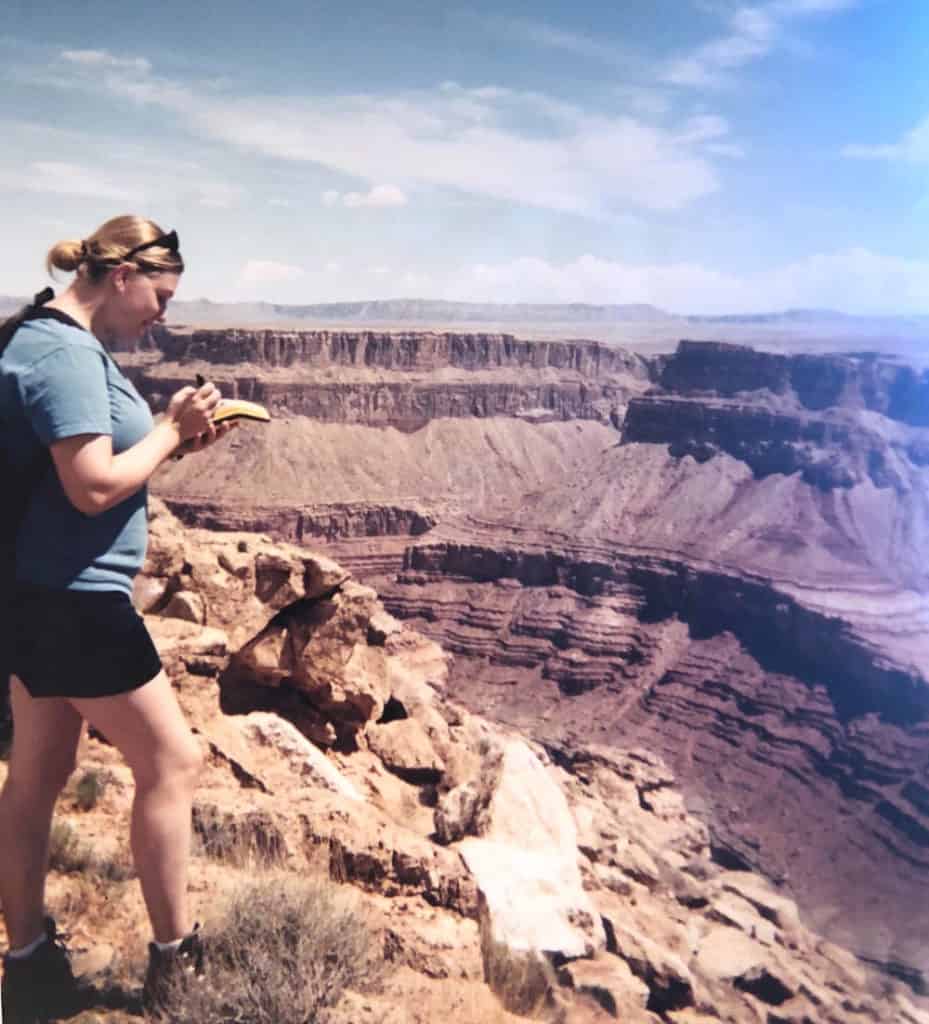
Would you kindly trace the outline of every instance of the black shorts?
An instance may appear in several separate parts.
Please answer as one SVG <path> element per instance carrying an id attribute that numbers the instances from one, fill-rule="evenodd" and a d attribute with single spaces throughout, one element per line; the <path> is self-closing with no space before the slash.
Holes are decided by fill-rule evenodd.
<path id="1" fill-rule="evenodd" d="M 152 680 L 161 670 L 161 661 L 144 622 L 133 606 L 130 597 L 121 591 L 58 590 L 19 582 L 16 589 L 11 615 L 10 666 L 33 698 L 50 697 L 87 698 L 111 696 L 131 691 Z"/>

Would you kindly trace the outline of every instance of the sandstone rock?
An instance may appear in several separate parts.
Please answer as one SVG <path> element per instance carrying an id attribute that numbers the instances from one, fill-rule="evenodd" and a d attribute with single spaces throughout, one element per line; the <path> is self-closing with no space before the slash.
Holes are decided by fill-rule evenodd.
<path id="1" fill-rule="evenodd" d="M 752 938 L 767 946 L 773 945 L 777 930 L 771 922 L 762 918 L 752 905 L 742 898 L 731 893 L 724 893 L 712 900 L 706 914 L 710 919 L 734 926 Z"/>
<path id="2" fill-rule="evenodd" d="M 330 877 L 339 882 L 352 882 L 364 888 L 392 898 L 419 895 L 431 906 L 445 908 L 470 918 L 478 918 L 478 896 L 475 884 L 457 853 L 437 846 L 424 839 L 385 821 L 370 820 L 364 822 L 352 817 L 322 829 L 322 823 L 308 821 L 306 825 L 316 842 L 323 842 L 327 845 Z"/>
<path id="3" fill-rule="evenodd" d="M 388 768 L 405 778 L 419 782 L 436 782 L 444 770 L 444 763 L 437 754 L 423 727 L 414 719 L 406 719 L 368 727 L 365 734 L 370 749 L 377 754 Z"/>
<path id="4" fill-rule="evenodd" d="M 641 844 L 625 837 L 608 845 L 601 855 L 606 864 L 617 867 L 636 882 L 649 887 L 656 885 L 660 877 L 660 872 L 655 862 Z"/>
<path id="5" fill-rule="evenodd" d="M 483 784 L 488 787 L 476 802 L 481 807 L 472 824 L 479 836 L 462 840 L 458 847 L 479 888 L 492 939 L 515 951 L 539 951 L 569 958 L 588 955 L 603 947 L 605 938 L 599 917 L 581 883 L 575 827 L 564 794 L 532 751 L 520 740 L 505 740 Z"/>
<path id="6" fill-rule="evenodd" d="M 692 962 L 692 968 L 709 979 L 720 981 L 731 981 L 754 969 L 762 967 L 769 961 L 762 945 L 736 929 L 724 926 L 718 926 L 710 928 L 701 941 L 699 948 Z"/>
<path id="7" fill-rule="evenodd" d="M 899 1024 L 929 1024 L 929 1010 L 921 1009 L 917 1008 L 908 998 L 899 993 L 892 996 L 892 1003 L 894 1008 L 899 1015 Z"/>
<path id="8" fill-rule="evenodd" d="M 295 776 L 352 801 L 360 802 L 364 799 L 355 786 L 341 774 L 324 753 L 308 740 L 289 722 L 273 714 L 265 712 L 254 712 L 241 719 L 240 726 L 242 732 L 250 741 L 275 748 L 292 766 Z"/>
<path id="9" fill-rule="evenodd" d="M 211 627 L 206 627 L 180 619 L 170 619 L 157 616 L 148 616 L 145 621 L 163 661 L 177 663 L 185 657 L 196 657 L 209 656 L 222 658 L 228 655 L 228 638 L 225 631 Z"/>
<path id="10" fill-rule="evenodd" d="M 734 982 L 735 987 L 742 991 L 748 992 L 764 1003 L 775 1006 L 779 1006 L 796 995 L 797 985 L 796 979 L 792 978 L 789 973 L 773 965 L 759 965 L 751 968 L 736 978 Z"/>
<path id="11" fill-rule="evenodd" d="M 694 1004 L 694 986 L 691 974 L 680 958 L 668 952 L 644 934 L 614 921 L 613 925 L 617 955 L 627 963 L 634 974 L 643 981 L 650 991 L 649 1007 L 662 1011 L 681 1009 Z"/>
<path id="12" fill-rule="evenodd" d="M 403 628 L 402 624 L 395 618 L 384 611 L 378 611 L 371 616 L 368 626 L 368 641 L 372 646 L 385 644 L 388 638 L 400 632 Z"/>
<path id="13" fill-rule="evenodd" d="M 147 614 L 153 611 L 164 600 L 168 590 L 168 581 L 160 577 L 149 577 L 139 573 L 133 581 L 133 605 L 140 614 Z"/>
<path id="14" fill-rule="evenodd" d="M 755 873 L 727 871 L 718 876 L 717 885 L 723 890 L 733 893 L 752 904 L 760 914 L 779 928 L 793 928 L 799 923 L 799 916 L 795 902 L 788 897 L 777 893 L 765 879 Z"/>
<path id="15" fill-rule="evenodd" d="M 203 598 L 199 593 L 188 591 L 177 591 L 170 599 L 160 614 L 166 617 L 181 619 L 200 624 L 206 623 L 206 610 Z"/>
<path id="16" fill-rule="evenodd" d="M 582 959 L 570 962 L 560 969 L 558 976 L 559 982 L 576 991 L 589 995 L 612 1016 L 626 1022 L 635 1021 L 638 1015 L 642 1019 L 650 994 L 648 986 L 635 976 L 624 961 L 613 958 L 605 959 L 599 958 L 595 960 Z"/>
<path id="17" fill-rule="evenodd" d="M 767 1015 L 766 1024 L 817 1024 L 822 1018 L 815 1008 L 805 999 L 801 997 L 795 997 L 770 1010 Z"/>

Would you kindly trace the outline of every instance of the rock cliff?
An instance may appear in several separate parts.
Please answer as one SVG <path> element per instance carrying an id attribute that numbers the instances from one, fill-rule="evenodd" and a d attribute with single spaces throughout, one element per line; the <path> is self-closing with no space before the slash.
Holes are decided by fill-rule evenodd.
<path id="1" fill-rule="evenodd" d="M 223 894 L 254 874 L 317 875 L 356 894 L 355 917 L 363 917 L 390 969 L 380 990 L 346 991 L 325 1017 L 330 1024 L 516 1023 L 529 976 L 514 965 L 533 957 L 545 967 L 534 1018 L 576 1024 L 620 1019 L 635 1024 L 700 1020 L 841 1022 L 886 1020 L 924 1024 L 928 1019 L 902 981 L 889 981 L 805 927 L 786 891 L 752 872 L 686 809 L 671 774 L 655 753 L 588 742 L 538 744 L 465 710 L 450 692 L 446 652 L 387 613 L 373 592 L 322 555 L 251 534 L 184 531 L 163 507 L 155 506 L 148 560 L 135 594 L 207 759 L 193 817 L 199 850 L 193 861 L 193 889 L 207 934 Z M 145 942 L 144 912 L 136 884 L 124 874 L 93 880 L 74 858 L 53 871 L 49 889 L 52 907 L 68 923 L 72 947 L 111 951 L 110 977 L 120 975 Z M 131 782 L 120 758 L 98 736 L 85 741 L 81 768 L 106 781 L 91 803 L 69 792 L 59 808 L 59 827 L 69 827 L 73 849 L 92 843 L 97 864 L 116 855 L 129 826 Z M 99 988 L 100 1008 L 112 1024 L 130 1020 L 121 1010 L 122 990 Z"/>
<path id="2" fill-rule="evenodd" d="M 683 342 L 675 354 L 648 361 L 582 343 L 517 343 L 505 336 L 381 335 L 371 332 L 180 332 L 152 351 L 128 355 L 127 366 L 155 401 L 205 367 L 232 393 L 268 399 L 277 414 L 269 429 L 242 429 L 227 450 L 205 460 L 186 459 L 166 472 L 157 487 L 189 523 L 270 529 L 287 539 L 326 538 L 343 563 L 376 582 L 388 610 L 456 653 L 451 680 L 458 699 L 543 741 L 581 744 L 592 736 L 621 748 L 644 745 L 663 754 L 727 864 L 756 867 L 795 893 L 810 923 L 921 988 L 929 905 L 912 894 L 927 891 L 929 610 L 929 435 L 924 414 L 927 374 L 875 354 L 785 356 L 712 343 Z"/>

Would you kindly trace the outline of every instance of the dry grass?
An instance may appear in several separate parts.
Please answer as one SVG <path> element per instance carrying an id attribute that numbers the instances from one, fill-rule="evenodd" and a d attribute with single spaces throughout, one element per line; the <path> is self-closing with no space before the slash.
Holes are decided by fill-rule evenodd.
<path id="1" fill-rule="evenodd" d="M 264 868 L 277 867 L 283 865 L 287 855 L 286 844 L 280 830 L 267 813 L 257 812 L 237 816 L 227 813 L 212 805 L 198 805 L 193 810 L 193 831 L 196 854 L 233 867 L 246 868 L 255 867 Z"/>
<path id="2" fill-rule="evenodd" d="M 244 884 L 231 898 L 220 919 L 210 924 L 206 939 L 206 971 L 200 980 L 188 975 L 177 976 L 168 992 L 166 1005 L 159 1019 L 174 1024 L 239 1024 L 314 1024 L 326 1008 L 334 1006 L 347 988 L 359 989 L 376 985 L 382 970 L 380 957 L 356 903 L 330 884 L 278 873 Z"/>
<path id="3" fill-rule="evenodd" d="M 122 882 L 134 877 L 134 869 L 127 855 L 123 852 L 109 856 L 101 856 L 79 837 L 73 828 L 66 822 L 58 820 L 54 822 L 50 833 L 49 864 L 50 870 L 65 874 L 83 874 L 92 875 L 98 879 L 111 882 Z"/>
<path id="4" fill-rule="evenodd" d="M 82 773 L 73 786 L 73 797 L 76 808 L 82 811 L 87 812 L 94 809 L 102 797 L 109 781 L 108 773 L 95 769 L 88 769 Z"/>
<path id="5" fill-rule="evenodd" d="M 486 982 L 499 999 L 505 1009 L 511 1013 L 535 1019 L 550 1020 L 553 1014 L 553 996 L 559 985 L 551 963 L 537 952 L 517 953 L 492 938 L 486 925 L 482 925 L 481 940 Z"/>

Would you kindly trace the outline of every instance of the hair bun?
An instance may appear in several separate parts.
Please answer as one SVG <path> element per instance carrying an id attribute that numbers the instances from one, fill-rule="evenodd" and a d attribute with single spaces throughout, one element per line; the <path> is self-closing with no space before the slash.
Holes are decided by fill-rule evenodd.
<path id="1" fill-rule="evenodd" d="M 48 266 L 67 272 L 75 271 L 86 257 L 87 253 L 86 245 L 83 241 L 70 240 L 57 242 L 49 251 L 47 260 Z"/>

